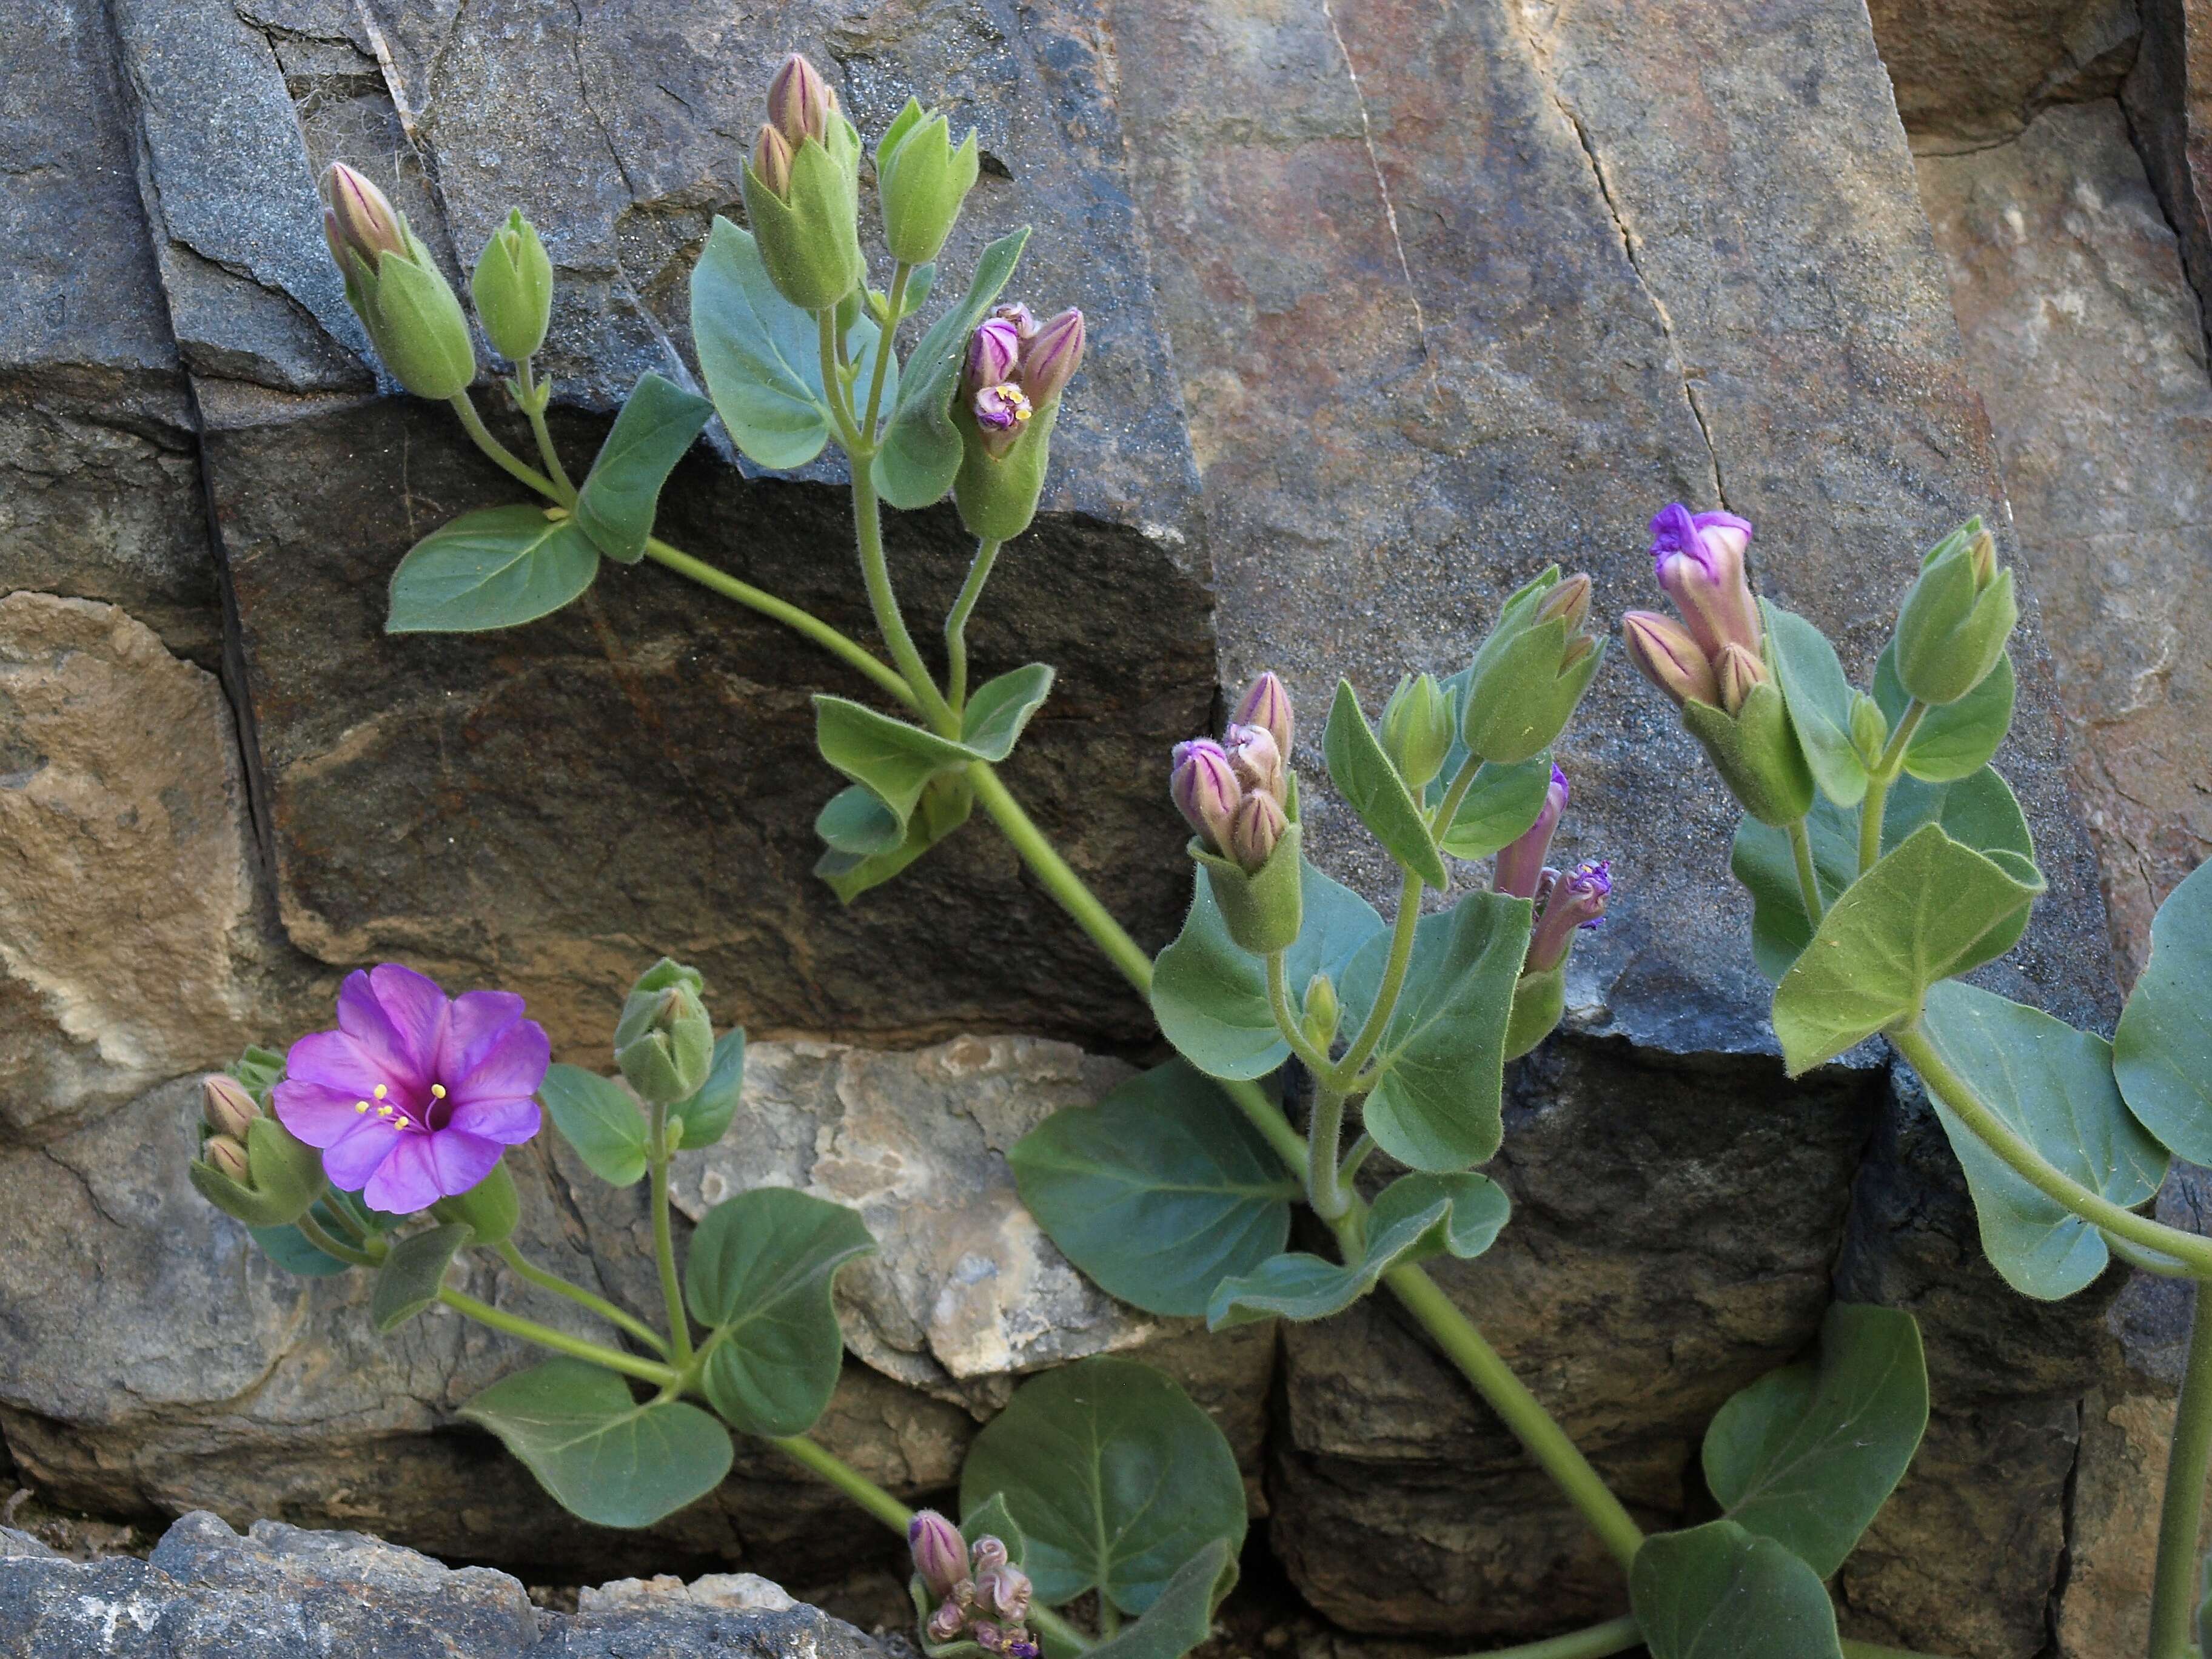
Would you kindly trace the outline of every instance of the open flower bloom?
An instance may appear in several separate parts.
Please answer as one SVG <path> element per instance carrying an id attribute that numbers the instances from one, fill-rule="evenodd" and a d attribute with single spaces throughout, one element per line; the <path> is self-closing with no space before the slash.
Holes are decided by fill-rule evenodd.
<path id="1" fill-rule="evenodd" d="M 322 1150 L 324 1168 L 332 1183 L 380 1211 L 404 1214 L 471 1189 L 491 1173 L 507 1146 L 528 1141 L 540 1127 L 541 1113 L 534 1097 L 548 1069 L 550 1043 L 542 1027 L 524 1017 L 523 998 L 507 992 L 474 991 L 450 1000 L 433 981 L 405 967 L 388 963 L 347 975 L 337 1000 L 337 1029 L 304 1036 L 289 1051 L 285 1079 L 274 1091 L 275 1115 L 295 1137 Z"/>

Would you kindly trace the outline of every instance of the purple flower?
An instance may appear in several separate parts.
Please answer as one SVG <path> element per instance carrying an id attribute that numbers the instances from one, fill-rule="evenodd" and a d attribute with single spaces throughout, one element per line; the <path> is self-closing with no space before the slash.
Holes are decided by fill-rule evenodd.
<path id="1" fill-rule="evenodd" d="M 1535 897 L 1553 833 L 1570 799 L 1571 790 L 1566 775 L 1554 764 L 1543 805 L 1530 828 L 1497 854 L 1493 872 L 1493 890 L 1498 892 L 1531 899 Z"/>
<path id="2" fill-rule="evenodd" d="M 1542 971 L 1559 967 L 1569 953 L 1575 933 L 1600 927 L 1612 888 L 1609 860 L 1583 864 L 1566 874 L 1547 869 L 1540 883 L 1537 920 L 1531 936 L 1523 970 Z"/>
<path id="3" fill-rule="evenodd" d="M 1020 337 L 1015 322 L 1000 317 L 992 317 L 978 326 L 971 336 L 965 363 L 965 378 L 971 392 L 1006 381 L 1014 375 L 1020 358 Z"/>
<path id="4" fill-rule="evenodd" d="M 1729 641 L 1741 644 L 1756 654 L 1764 629 L 1745 574 L 1744 556 L 1753 532 L 1748 521 L 1723 512 L 1693 514 L 1677 502 L 1661 510 L 1651 520 L 1655 573 L 1661 586 L 1674 600 L 1704 654 L 1711 660 Z"/>
<path id="5" fill-rule="evenodd" d="M 1013 325 L 1019 339 L 1026 341 L 1038 332 L 1038 325 L 1032 313 L 1024 302 L 1014 302 L 995 307 L 991 315 L 995 319 L 1001 319 Z"/>
<path id="6" fill-rule="evenodd" d="M 1079 366 L 1085 349 L 1086 335 L 1085 320 L 1079 310 L 1069 307 L 1023 337 L 1020 361 L 1020 379 L 1026 393 L 1035 406 L 1044 407 L 1055 403 Z"/>
<path id="7" fill-rule="evenodd" d="M 1222 747 L 1243 791 L 1268 793 L 1280 805 L 1287 799 L 1287 784 L 1284 757 L 1270 732 L 1263 726 L 1232 724 L 1225 728 Z"/>
<path id="8" fill-rule="evenodd" d="M 472 1188 L 489 1174 L 506 1147 L 531 1139 L 541 1126 L 540 1109 L 533 1097 L 549 1067 L 550 1042 L 542 1026 L 525 1018 L 523 998 L 507 992 L 474 991 L 450 1000 L 432 980 L 400 965 L 387 963 L 347 975 L 336 1002 L 338 1029 L 302 1036 L 287 1054 L 287 1076 L 273 1092 L 276 1115 L 294 1136 L 324 1151 L 324 1169 L 334 1185 L 384 1212 L 407 1214 Z"/>
<path id="9" fill-rule="evenodd" d="M 1291 755 L 1294 723 L 1293 712 L 1286 688 L 1278 676 L 1270 671 L 1261 673 L 1238 702 L 1234 717 L 1235 724 L 1264 727 L 1273 738 L 1279 753 L 1286 762 Z"/>
<path id="10" fill-rule="evenodd" d="M 994 458 L 1002 456 L 1012 448 L 1033 413 L 1029 400 L 1018 386 L 1010 381 L 985 386 L 973 396 L 973 413 L 985 450 Z"/>

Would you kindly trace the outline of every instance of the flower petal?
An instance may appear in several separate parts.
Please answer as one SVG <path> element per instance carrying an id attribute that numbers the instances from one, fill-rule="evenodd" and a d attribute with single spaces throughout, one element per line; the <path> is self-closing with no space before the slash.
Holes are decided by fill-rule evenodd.
<path id="1" fill-rule="evenodd" d="M 373 1209 L 404 1215 L 428 1207 L 441 1196 L 430 1143 L 434 1137 L 424 1132 L 410 1132 L 396 1134 L 396 1145 L 369 1181 L 362 1196 Z"/>
<path id="2" fill-rule="evenodd" d="M 500 1160 L 504 1149 L 498 1142 L 450 1127 L 422 1137 L 429 1145 L 435 1182 L 441 1195 L 453 1196 L 465 1193 L 483 1181 Z"/>
<path id="3" fill-rule="evenodd" d="M 343 1191 L 360 1192 L 389 1158 L 402 1134 L 389 1121 L 372 1115 L 357 1115 L 355 1130 L 325 1148 L 323 1161 L 325 1173 L 335 1186 Z"/>
<path id="4" fill-rule="evenodd" d="M 457 1103 L 447 1121 L 447 1132 L 460 1132 L 504 1145 L 519 1145 L 536 1135 L 543 1121 L 540 1108 L 534 1099 L 518 1097 L 484 1097 Z"/>
<path id="5" fill-rule="evenodd" d="M 475 1100 L 532 1096 L 544 1079 L 550 1060 L 550 1041 L 543 1027 L 532 1020 L 519 1019 L 478 1048 L 469 1070 L 462 1073 L 445 1073 L 442 1079 L 455 1104 Z"/>
<path id="6" fill-rule="evenodd" d="M 339 1089 L 289 1076 L 276 1085 L 273 1092 L 275 1115 L 292 1134 L 308 1145 L 320 1148 L 331 1148 L 361 1127 L 364 1115 L 356 1110 L 356 1104 L 365 1095 L 350 1088 Z"/>
<path id="7" fill-rule="evenodd" d="M 467 1076 L 493 1042 L 523 1017 L 526 1004 L 520 995 L 507 991 L 469 991 L 453 1000 L 434 1062 L 438 1079 L 453 1091 L 455 1079 Z"/>
<path id="8" fill-rule="evenodd" d="M 337 999 L 337 1018 L 340 1030 L 386 1080 L 406 1080 L 419 1090 L 427 1090 L 428 1078 L 425 1068 L 416 1063 L 395 1024 L 377 996 L 368 972 L 357 969 L 345 976 Z"/>
<path id="9" fill-rule="evenodd" d="M 304 1036 L 294 1043 L 285 1057 L 287 1079 L 320 1085 L 337 1092 L 349 1091 L 355 1099 L 371 1093 L 379 1084 L 392 1085 L 396 1078 L 358 1039 L 341 1030 L 325 1030 Z"/>
<path id="10" fill-rule="evenodd" d="M 370 970 L 368 978 L 374 994 L 416 1073 L 427 1075 L 434 1064 L 450 1005 L 441 988 L 427 976 L 398 963 L 383 963 Z"/>

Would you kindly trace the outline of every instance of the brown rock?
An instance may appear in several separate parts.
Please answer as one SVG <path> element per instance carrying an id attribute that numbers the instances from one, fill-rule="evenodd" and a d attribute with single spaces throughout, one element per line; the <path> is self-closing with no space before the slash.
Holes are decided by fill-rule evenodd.
<path id="1" fill-rule="evenodd" d="M 1869 8 L 1878 46 L 1895 89 L 1898 111 L 1917 152 L 1941 153 L 1970 149 L 2015 135 L 2047 105 L 2113 96 L 2136 61 L 2142 28 L 2136 0 L 1872 0 Z"/>
<path id="2" fill-rule="evenodd" d="M 2122 91 L 2131 133 L 2142 154 L 2154 189 L 2179 239 L 2183 263 L 2201 300 L 2212 288 L 2212 15 L 2202 0 L 2140 0 L 2144 40 L 2135 67 Z"/>
<path id="3" fill-rule="evenodd" d="M 2081 1441 L 2072 1509 L 2071 1571 L 2056 1626 L 2060 1659 L 2096 1659 L 2145 1650 L 2167 1453 L 2174 1426 L 2175 1407 L 2172 1395 L 2100 1390 L 2083 1402 Z M 2212 1501 L 2207 1501 L 2206 1516 L 2212 1520 Z"/>

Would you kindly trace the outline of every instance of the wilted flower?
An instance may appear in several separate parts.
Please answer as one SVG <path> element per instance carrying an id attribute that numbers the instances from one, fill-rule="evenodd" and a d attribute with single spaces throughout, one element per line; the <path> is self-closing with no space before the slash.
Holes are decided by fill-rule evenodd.
<path id="1" fill-rule="evenodd" d="M 931 1615 L 927 1626 L 927 1633 L 931 1640 L 939 1644 L 949 1643 L 958 1638 L 965 1626 L 965 1618 L 962 1609 L 956 1602 L 949 1600 L 941 1603 Z"/>
<path id="2" fill-rule="evenodd" d="M 1260 673 L 1241 698 L 1232 716 L 1236 724 L 1264 727 L 1273 738 L 1279 752 L 1287 760 L 1291 752 L 1294 723 L 1291 702 L 1285 684 L 1274 672 L 1269 671 Z"/>
<path id="3" fill-rule="evenodd" d="M 405 1214 L 471 1189 L 491 1172 L 506 1147 L 531 1139 L 541 1125 L 540 1109 L 533 1097 L 549 1067 L 550 1043 L 542 1026 L 525 1018 L 523 999 L 506 991 L 473 991 L 450 1000 L 433 981 L 403 966 L 388 963 L 347 975 L 337 999 L 337 1029 L 312 1034 L 294 1043 L 273 1097 L 276 1117 L 300 1140 L 321 1150 L 326 1176 L 341 1190 L 361 1193 L 370 1208 Z"/>
<path id="4" fill-rule="evenodd" d="M 1026 1618 L 1032 1595 L 1031 1580 L 1020 1569 L 1006 1562 L 981 1570 L 974 1580 L 977 1604 L 1009 1623 L 1018 1624 Z"/>
<path id="5" fill-rule="evenodd" d="M 1257 791 L 1273 796 L 1279 805 L 1285 801 L 1287 787 L 1284 758 L 1271 733 L 1263 726 L 1231 724 L 1224 729 L 1223 747 L 1241 787 L 1247 792 Z"/>
<path id="6" fill-rule="evenodd" d="M 973 398 L 971 409 L 986 451 L 996 456 L 1009 451 L 1035 412 L 1019 385 L 1010 380 L 981 386 Z"/>
<path id="7" fill-rule="evenodd" d="M 1033 314 L 1024 303 L 1015 302 L 994 307 L 992 315 L 994 319 L 1002 319 L 1012 325 L 1016 329 L 1019 338 L 1025 340 L 1037 333 L 1038 326 Z"/>
<path id="8" fill-rule="evenodd" d="M 1493 890 L 1532 900 L 1536 896 L 1553 834 L 1571 797 L 1571 787 L 1565 775 L 1554 764 L 1543 805 L 1530 828 L 1497 854 L 1493 872 Z"/>
<path id="9" fill-rule="evenodd" d="M 999 307 L 971 333 L 963 364 L 962 386 L 985 453 L 996 460 L 1009 452 L 1033 416 L 1053 407 L 1079 365 L 1085 341 L 1082 313 L 1070 308 L 1039 328 L 1024 306 L 1014 304 Z"/>
<path id="10" fill-rule="evenodd" d="M 1556 968 L 1566 958 L 1577 931 L 1593 929 L 1601 925 L 1612 888 L 1609 860 L 1580 865 L 1568 874 L 1547 869 L 1539 885 L 1537 917 L 1529 943 L 1523 971 L 1540 972 Z"/>
<path id="11" fill-rule="evenodd" d="M 945 1597 L 968 1577 L 967 1548 L 959 1530 L 944 1515 L 933 1510 L 916 1511 L 908 1526 L 908 1536 L 915 1570 L 933 1596 Z"/>
<path id="12" fill-rule="evenodd" d="M 1007 1565 L 1010 1554 L 1003 1540 L 994 1535 L 986 1534 L 976 1540 L 971 1551 L 971 1561 L 975 1572 L 978 1575 Z"/>
<path id="13" fill-rule="evenodd" d="M 1170 792 L 1176 805 L 1194 830 L 1215 852 L 1225 849 L 1230 823 L 1241 801 L 1243 792 L 1226 750 L 1212 739 L 1199 738 L 1176 744 L 1173 753 Z"/>

